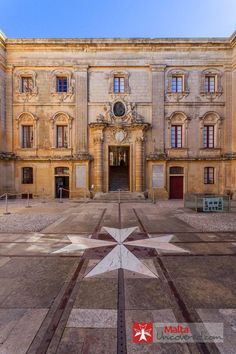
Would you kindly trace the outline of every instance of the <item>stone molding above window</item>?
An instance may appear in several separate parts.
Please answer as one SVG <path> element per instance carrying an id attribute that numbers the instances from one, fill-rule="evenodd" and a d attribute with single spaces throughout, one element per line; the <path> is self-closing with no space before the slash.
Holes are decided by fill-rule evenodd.
<path id="1" fill-rule="evenodd" d="M 202 150 L 203 149 L 208 149 L 209 151 L 209 148 L 204 148 L 203 145 L 203 129 L 205 125 L 213 125 L 214 127 L 214 148 L 216 149 L 221 147 L 221 134 L 222 124 L 224 119 L 216 112 L 209 111 L 211 112 L 206 112 L 203 116 L 199 117 L 200 121 L 201 145 Z"/>
<path id="2" fill-rule="evenodd" d="M 118 95 L 126 95 L 131 93 L 131 90 L 129 85 L 129 81 L 130 73 L 127 71 L 120 69 L 118 70 L 114 70 L 109 73 L 108 78 L 108 92 L 116 97 Z M 124 91 L 122 94 L 121 92 L 115 93 L 114 90 L 114 78 L 117 77 L 123 77 L 124 79 Z"/>
<path id="3" fill-rule="evenodd" d="M 203 97 L 205 97 L 211 101 L 215 99 L 223 94 L 223 88 L 222 83 L 223 75 L 221 71 L 217 69 L 213 68 L 209 68 L 209 69 L 204 70 L 201 72 L 200 85 L 200 95 Z M 214 76 L 215 78 L 215 91 L 213 92 L 209 92 L 205 90 L 205 78 L 208 76 Z"/>
<path id="4" fill-rule="evenodd" d="M 168 100 L 173 101 L 178 101 L 189 95 L 190 91 L 188 85 L 188 80 L 189 74 L 186 70 L 180 69 L 172 69 L 168 71 L 167 70 L 166 78 L 167 82 L 166 83 L 166 96 Z M 182 77 L 183 79 L 183 88 L 182 92 L 173 92 L 172 89 L 172 77 L 176 77 L 174 76 Z"/>
<path id="5" fill-rule="evenodd" d="M 52 71 L 51 76 L 51 87 L 50 92 L 52 97 L 57 101 L 63 102 L 65 101 L 67 102 L 72 100 L 74 96 L 75 86 L 75 81 L 72 73 L 70 70 L 66 70 L 60 69 L 62 70 L 56 70 Z M 68 81 L 67 86 L 67 92 L 58 92 L 57 89 L 57 77 L 66 77 Z"/>
<path id="6" fill-rule="evenodd" d="M 59 111 L 61 112 L 59 112 L 56 113 L 50 118 L 52 131 L 52 147 L 55 148 L 56 148 L 57 144 L 56 143 L 56 136 L 57 132 L 56 131 L 55 126 L 60 125 L 68 126 L 68 148 L 71 148 L 72 142 L 72 123 L 74 118 L 69 115 L 68 113 Z"/>
<path id="7" fill-rule="evenodd" d="M 37 77 L 37 75 L 35 71 L 31 70 L 20 70 L 15 73 L 15 78 L 14 82 L 15 90 L 15 94 L 18 101 L 25 102 L 31 101 L 38 97 Z M 30 90 L 26 91 L 22 91 L 22 78 L 31 78 L 32 80 L 32 87 Z"/>
<path id="8" fill-rule="evenodd" d="M 18 140 L 17 144 L 18 148 L 21 148 L 22 144 L 22 140 L 21 142 L 22 137 L 21 126 L 26 125 L 32 125 L 33 127 L 33 147 L 31 148 L 35 149 L 37 146 L 37 127 L 38 117 L 29 112 L 22 112 L 16 119 L 16 126 L 18 130 Z"/>
<path id="9" fill-rule="evenodd" d="M 184 149 L 187 148 L 188 144 L 187 140 L 188 134 L 187 135 L 188 125 L 190 121 L 192 119 L 185 114 L 185 113 L 177 111 L 178 112 L 174 112 L 168 117 L 167 118 L 168 129 L 167 148 L 170 149 L 177 149 L 179 148 L 172 148 L 171 145 L 171 126 L 174 125 L 181 125 L 182 127 L 182 147 L 179 149 Z"/>

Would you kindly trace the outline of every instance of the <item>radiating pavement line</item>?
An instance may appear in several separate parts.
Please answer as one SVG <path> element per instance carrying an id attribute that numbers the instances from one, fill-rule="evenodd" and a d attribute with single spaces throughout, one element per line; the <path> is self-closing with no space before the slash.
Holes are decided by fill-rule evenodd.
<path id="1" fill-rule="evenodd" d="M 200 321 L 204 326 L 204 324 L 195 311 L 192 308 L 191 313 L 184 301 L 168 271 L 161 259 L 162 255 L 159 255 L 156 251 L 156 258 L 161 269 L 164 277 L 171 293 L 172 293 L 175 299 L 176 304 L 182 315 L 184 322 L 189 323 L 195 323 Z M 209 343 L 207 344 L 203 342 L 196 342 L 195 344 L 200 354 L 220 354 L 220 353 L 215 343 Z M 133 211 L 137 219 L 141 229 L 146 235 L 148 238 L 148 233 L 137 212 L 133 207 Z M 189 349 L 190 353 L 192 352 L 190 343 L 186 343 Z M 194 315 L 193 312 L 194 311 Z"/>
<path id="2" fill-rule="evenodd" d="M 118 268 L 118 291 L 117 312 L 117 354 L 127 354 L 126 333 L 125 310 L 125 295 L 124 274 L 124 270 L 120 268 L 119 270 Z M 121 207 L 119 202 L 118 204 L 118 213 L 119 227 L 121 230 L 122 226 L 121 213 Z"/>
<path id="3" fill-rule="evenodd" d="M 33 353 L 38 354 L 46 354 L 49 348 L 55 334 L 60 324 L 63 315 L 67 312 L 67 319 L 69 316 L 70 310 L 72 309 L 75 299 L 71 299 L 71 296 L 75 287 L 82 268 L 84 264 L 86 259 L 85 255 L 86 251 L 85 251 L 74 272 L 72 276 L 69 281 L 68 285 L 65 290 L 58 305 L 53 314 L 51 314 L 52 317 L 49 324 L 45 330 L 44 328 L 44 334 L 42 339 L 39 345 L 36 349 L 34 343 L 37 341 L 37 337 L 39 333 L 37 333 L 27 352 L 27 354 Z M 96 237 L 99 231 L 107 209 L 103 209 L 102 213 L 92 235 Z M 59 333 L 62 335 L 64 328 L 64 326 Z M 42 329 L 44 323 L 47 319 L 47 316 L 41 326 Z M 60 345 L 58 341 L 57 346 Z"/>

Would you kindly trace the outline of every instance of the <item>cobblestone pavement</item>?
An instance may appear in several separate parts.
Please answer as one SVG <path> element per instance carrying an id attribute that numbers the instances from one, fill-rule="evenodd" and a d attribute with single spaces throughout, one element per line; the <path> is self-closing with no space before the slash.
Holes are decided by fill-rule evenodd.
<path id="1" fill-rule="evenodd" d="M 236 352 L 236 225 L 234 208 L 230 214 L 223 214 L 200 215 L 183 209 L 183 203 L 179 201 L 159 202 L 155 205 L 148 203 L 125 204 L 109 203 L 77 203 L 72 201 L 54 202 L 31 201 L 31 208 L 26 208 L 27 204 L 13 200 L 9 205 L 10 215 L 4 215 L 4 202 L 0 202 L 0 354 L 86 353 L 90 354 L 137 353 L 221 353 L 232 354 Z M 134 343 L 132 339 L 132 327 L 134 322 L 151 322 L 155 323 L 172 322 L 215 322 L 224 324 L 224 341 L 219 343 L 146 343 Z M 85 276 L 114 249 L 115 242 L 114 237 L 118 240 L 124 233 L 128 238 L 120 241 L 119 246 L 124 240 L 124 247 L 130 251 L 129 267 L 138 259 L 143 265 L 138 272 L 131 271 L 123 260 L 117 270 L 115 262 L 108 262 L 96 276 Z M 124 231 L 122 235 L 107 228 L 119 229 L 136 227 L 133 232 Z M 155 276 L 148 276 L 145 269 L 149 270 Z M 99 246 L 92 249 L 94 243 Z"/>

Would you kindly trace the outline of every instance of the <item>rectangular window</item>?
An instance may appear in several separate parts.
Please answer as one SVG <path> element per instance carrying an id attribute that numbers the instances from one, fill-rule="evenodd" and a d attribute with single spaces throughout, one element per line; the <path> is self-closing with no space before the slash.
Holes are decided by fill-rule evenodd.
<path id="1" fill-rule="evenodd" d="M 33 81 L 32 77 L 21 77 L 21 92 L 24 93 L 31 93 L 33 89 Z"/>
<path id="2" fill-rule="evenodd" d="M 125 78 L 123 77 L 114 77 L 114 93 L 124 93 L 125 91 Z"/>
<path id="3" fill-rule="evenodd" d="M 171 128 L 171 147 L 174 148 L 181 148 L 182 146 L 182 126 L 180 125 L 172 125 Z"/>
<path id="4" fill-rule="evenodd" d="M 210 93 L 214 93 L 215 91 L 215 76 L 205 76 L 205 92 Z"/>
<path id="5" fill-rule="evenodd" d="M 56 80 L 56 91 L 59 92 L 67 92 L 68 90 L 68 78 L 66 77 L 57 77 Z"/>
<path id="6" fill-rule="evenodd" d="M 204 170 L 204 184 L 214 184 L 214 168 L 212 167 L 205 167 Z"/>
<path id="7" fill-rule="evenodd" d="M 175 93 L 179 93 L 183 92 L 183 76 L 172 76 L 172 92 Z"/>
<path id="8" fill-rule="evenodd" d="M 33 148 L 33 126 L 29 125 L 23 125 L 22 128 L 22 148 Z"/>
<path id="9" fill-rule="evenodd" d="M 203 142 L 204 148 L 214 148 L 214 126 L 212 125 L 206 125 L 205 127 L 204 125 L 203 136 Z"/>
<path id="10" fill-rule="evenodd" d="M 33 184 L 33 168 L 31 167 L 26 167 L 22 168 L 22 184 Z"/>
<path id="11" fill-rule="evenodd" d="M 67 148 L 68 146 L 68 127 L 63 125 L 62 126 L 58 125 L 57 126 L 57 148 Z"/>

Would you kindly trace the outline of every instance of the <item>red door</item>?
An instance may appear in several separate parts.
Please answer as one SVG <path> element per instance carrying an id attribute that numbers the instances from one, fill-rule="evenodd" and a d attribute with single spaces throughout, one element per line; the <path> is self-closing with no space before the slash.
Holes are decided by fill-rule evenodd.
<path id="1" fill-rule="evenodd" d="M 183 176 L 170 176 L 170 199 L 183 199 Z"/>

